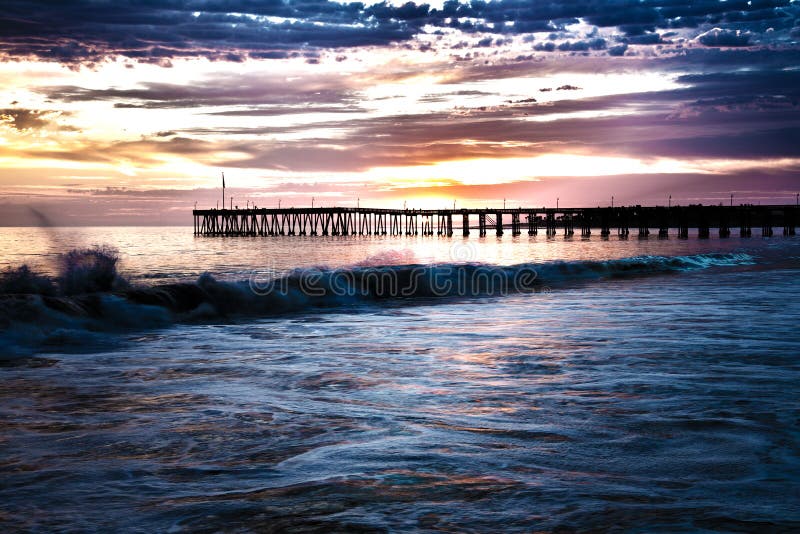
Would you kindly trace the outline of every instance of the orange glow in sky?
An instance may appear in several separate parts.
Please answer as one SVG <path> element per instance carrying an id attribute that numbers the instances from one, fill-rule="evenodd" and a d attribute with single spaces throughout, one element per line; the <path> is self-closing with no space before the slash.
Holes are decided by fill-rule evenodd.
<path id="1" fill-rule="evenodd" d="M 713 203 L 737 190 L 743 201 L 780 201 L 793 195 L 800 166 L 798 74 L 783 60 L 799 47 L 796 34 L 779 29 L 763 34 L 726 33 L 726 28 L 682 26 L 679 18 L 642 36 L 625 34 L 629 29 L 600 24 L 592 15 L 564 22 L 551 20 L 525 31 L 521 20 L 468 31 L 435 10 L 449 9 L 440 1 L 416 12 L 429 22 L 383 41 L 375 17 L 341 26 L 309 14 L 319 32 L 331 30 L 327 43 L 310 40 L 298 49 L 288 41 L 271 51 L 248 48 L 250 40 L 187 44 L 186 54 L 148 47 L 146 60 L 96 36 L 94 48 L 84 48 L 77 29 L 60 40 L 72 41 L 74 56 L 57 55 L 35 45 L 51 37 L 33 34 L 0 44 L 0 185 L 6 214 L 30 206 L 64 212 L 65 222 L 98 221 L 117 222 L 103 206 L 132 209 L 125 223 L 148 222 L 155 210 L 180 212 L 195 204 L 216 205 L 223 171 L 231 194 L 268 202 L 308 204 L 312 197 L 322 202 L 392 205 L 412 197 L 420 208 L 443 202 L 496 203 L 512 195 L 519 203 L 557 196 L 594 204 L 612 191 L 631 202 L 650 203 L 673 193 Z M 237 12 L 231 32 L 276 31 L 287 18 Z M 371 38 L 350 38 L 353 31 L 365 31 Z M 135 24 L 124 27 L 134 42 Z M 772 53 L 772 63 L 754 59 Z M 393 2 L 401 19 L 406 8 Z"/>

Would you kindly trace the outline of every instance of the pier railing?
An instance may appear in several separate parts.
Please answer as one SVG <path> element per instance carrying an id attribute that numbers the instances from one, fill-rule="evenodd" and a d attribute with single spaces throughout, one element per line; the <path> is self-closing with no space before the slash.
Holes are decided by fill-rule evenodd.
<path id="1" fill-rule="evenodd" d="M 800 207 L 793 205 L 758 205 L 718 206 L 689 205 L 685 206 L 637 206 L 578 208 L 441 209 L 437 210 L 332 207 L 316 208 L 265 208 L 193 210 L 194 234 L 202 236 L 354 236 L 358 235 L 425 236 L 452 236 L 457 232 L 467 237 L 475 230 L 481 237 L 491 233 L 501 236 L 508 231 L 515 237 L 522 234 L 537 235 L 541 232 L 550 237 L 559 234 L 589 236 L 597 229 L 601 236 L 617 235 L 624 238 L 632 234 L 646 238 L 652 231 L 660 237 L 668 237 L 671 230 L 676 230 L 679 238 L 689 237 L 689 228 L 695 228 L 700 239 L 710 237 L 713 228 L 720 237 L 730 237 L 735 228 L 741 237 L 750 237 L 754 228 L 760 229 L 760 236 L 772 237 L 775 228 L 783 228 L 783 235 L 795 235 L 797 223 L 800 219 Z"/>

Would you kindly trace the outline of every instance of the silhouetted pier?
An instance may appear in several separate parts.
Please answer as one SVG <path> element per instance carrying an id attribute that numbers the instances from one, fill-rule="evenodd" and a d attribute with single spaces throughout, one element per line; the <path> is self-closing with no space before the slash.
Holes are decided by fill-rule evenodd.
<path id="1" fill-rule="evenodd" d="M 368 236 L 386 235 L 397 236 L 453 236 L 455 232 L 468 237 L 475 230 L 480 237 L 491 233 L 500 236 L 509 231 L 514 236 L 543 234 L 550 237 L 560 234 L 571 236 L 577 232 L 587 238 L 594 231 L 605 237 L 615 234 L 624 238 L 631 234 L 646 237 L 653 233 L 664 239 L 675 229 L 679 238 L 688 238 L 690 228 L 696 228 L 698 237 L 709 238 L 715 230 L 720 237 L 740 236 L 749 237 L 753 235 L 753 228 L 759 229 L 762 237 L 772 236 L 775 228 L 783 227 L 783 235 L 795 235 L 797 223 L 800 219 L 800 207 L 793 205 L 761 205 L 717 206 L 690 205 L 686 206 L 567 208 L 442 209 L 433 210 L 355 208 L 347 207 L 214 209 L 193 210 L 195 236 Z"/>

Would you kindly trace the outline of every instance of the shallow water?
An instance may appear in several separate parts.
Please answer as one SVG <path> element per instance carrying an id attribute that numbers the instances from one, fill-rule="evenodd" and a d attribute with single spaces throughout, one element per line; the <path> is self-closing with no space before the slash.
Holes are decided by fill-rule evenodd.
<path id="1" fill-rule="evenodd" d="M 0 369 L 0 525 L 12 530 L 181 531 L 540 531 L 767 531 L 800 529 L 800 361 L 800 285 L 800 242 L 794 239 L 656 240 L 508 238 L 472 239 L 195 239 L 184 229 L 113 229 L 101 236 L 93 229 L 66 230 L 57 245 L 115 244 L 123 251 L 124 271 L 135 281 L 189 280 L 206 269 L 227 280 L 308 265 L 344 266 L 469 261 L 501 265 L 656 256 L 732 254 L 737 260 L 649 275 L 620 272 L 592 278 L 561 279 L 546 290 L 497 296 L 360 301 L 269 316 L 236 316 L 103 333 L 87 347 L 43 348 Z M 45 265 L 54 243 L 45 238 L 26 249 L 26 260 Z M 2 230 L 3 243 L 15 239 L 12 230 Z M 7 263 L 16 263 L 24 256 L 5 253 Z"/>

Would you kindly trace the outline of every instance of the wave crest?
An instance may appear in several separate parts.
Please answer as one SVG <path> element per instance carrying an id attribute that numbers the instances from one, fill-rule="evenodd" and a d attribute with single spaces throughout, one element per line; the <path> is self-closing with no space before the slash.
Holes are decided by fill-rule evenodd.
<path id="1" fill-rule="evenodd" d="M 360 303 L 378 302 L 387 299 L 417 299 L 498 296 L 510 293 L 532 292 L 589 280 L 681 272 L 755 263 L 749 254 L 707 254 L 675 257 L 643 256 L 604 261 L 563 261 L 502 266 L 471 263 L 420 265 L 360 266 L 343 269 L 299 269 L 282 276 L 262 280 L 255 277 L 241 281 L 221 281 L 206 272 L 195 282 L 132 287 L 117 274 L 118 255 L 96 248 L 66 254 L 62 274 L 53 280 L 36 274 L 24 267 L 0 275 L 0 341 L 12 352 L 26 352 L 46 344 L 85 343 L 98 333 L 159 327 L 182 321 L 200 321 L 230 317 L 263 316 Z"/>

